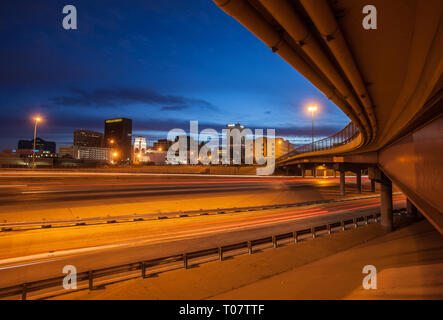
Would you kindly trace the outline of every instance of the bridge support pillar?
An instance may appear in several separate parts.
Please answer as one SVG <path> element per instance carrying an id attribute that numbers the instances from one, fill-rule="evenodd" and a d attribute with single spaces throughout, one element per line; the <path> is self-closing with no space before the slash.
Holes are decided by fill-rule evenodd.
<path id="1" fill-rule="evenodd" d="M 345 171 L 340 171 L 340 195 L 343 196 L 345 195 Z"/>
<path id="2" fill-rule="evenodd" d="M 394 227 L 393 220 L 393 213 L 392 190 L 392 182 L 379 168 L 375 167 L 370 167 L 368 171 L 369 178 L 380 183 L 381 201 L 381 226 L 387 230 L 392 231 Z"/>
<path id="3" fill-rule="evenodd" d="M 357 189 L 357 193 L 360 194 L 362 193 L 361 180 L 361 170 L 358 170 L 356 173 L 356 181 Z"/>
<path id="4" fill-rule="evenodd" d="M 382 227 L 388 230 L 393 231 L 393 215 L 392 192 L 392 182 L 387 178 L 380 181 L 381 187 L 381 223 Z"/>
<path id="5" fill-rule="evenodd" d="M 414 204 L 408 199 L 407 200 L 406 204 L 407 216 L 410 217 L 417 218 L 418 216 L 418 211 Z"/>

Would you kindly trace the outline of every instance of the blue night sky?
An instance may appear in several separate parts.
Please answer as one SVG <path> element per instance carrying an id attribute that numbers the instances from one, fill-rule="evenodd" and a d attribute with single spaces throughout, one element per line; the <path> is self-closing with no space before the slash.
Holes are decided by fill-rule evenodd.
<path id="1" fill-rule="evenodd" d="M 31 139 L 33 135 L 33 116 L 39 114 L 45 119 L 38 128 L 38 135 L 44 139 L 56 141 L 58 145 L 72 144 L 72 131 L 79 128 L 102 131 L 105 118 L 126 117 L 133 119 L 133 135 L 145 135 L 150 141 L 165 137 L 170 129 L 181 128 L 189 132 L 189 120 L 198 120 L 202 129 L 209 127 L 219 130 L 229 123 L 239 122 L 249 128 L 275 128 L 278 136 L 283 136 L 298 144 L 310 139 L 311 119 L 305 106 L 313 101 L 321 107 L 316 120 L 316 136 L 326 136 L 343 128 L 349 121 L 343 113 L 295 70 L 235 20 L 227 15 L 209 0 L 155 0 L 108 1 L 9 0 L 0 2 L 0 35 L 2 43 L 0 65 L 0 149 L 16 148 L 18 139 Z M 64 30 L 62 8 L 68 4 L 76 5 L 78 17 L 78 30 Z"/>

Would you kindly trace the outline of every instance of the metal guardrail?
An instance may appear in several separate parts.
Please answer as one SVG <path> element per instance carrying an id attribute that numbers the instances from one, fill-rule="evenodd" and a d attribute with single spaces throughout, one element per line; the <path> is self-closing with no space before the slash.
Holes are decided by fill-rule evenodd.
<path id="1" fill-rule="evenodd" d="M 180 218 L 218 214 L 237 213 L 251 211 L 261 211 L 265 210 L 287 208 L 311 205 L 366 199 L 378 198 L 379 195 L 354 197 L 346 199 L 336 199 L 318 200 L 303 202 L 282 204 L 240 207 L 223 208 L 200 210 L 166 212 L 161 214 L 157 213 L 135 214 L 100 217 L 95 217 L 79 219 L 69 219 L 51 220 L 35 221 L 13 222 L 6 222 L 0 223 L 0 232 L 22 231 L 39 228 L 46 229 L 60 227 L 69 227 L 84 226 L 100 224 L 107 224 L 123 222 L 135 222 L 176 218 Z"/>
<path id="2" fill-rule="evenodd" d="M 286 154 L 277 159 L 276 158 L 276 162 L 282 161 L 296 155 L 305 153 L 312 152 L 327 150 L 335 148 L 344 145 L 348 143 L 357 137 L 359 132 L 358 127 L 351 121 L 345 128 L 331 136 L 314 142 L 309 144 L 303 145 L 297 148 L 293 151 Z"/>
<path id="3" fill-rule="evenodd" d="M 201 250 L 143 261 L 83 272 L 77 274 L 77 282 L 87 281 L 89 290 L 101 288 L 105 285 L 103 284 L 98 287 L 94 285 L 94 280 L 102 277 L 140 270 L 140 278 L 148 278 L 150 275 L 147 269 L 153 267 L 178 262 L 182 262 L 185 269 L 189 268 L 191 259 L 214 255 L 218 255 L 218 260 L 223 261 L 225 253 L 241 249 L 247 249 L 247 254 L 252 254 L 254 246 L 268 243 L 272 243 L 273 248 L 278 248 L 278 241 L 292 238 L 294 243 L 299 242 L 301 235 L 311 234 L 314 239 L 318 236 L 318 231 L 325 231 L 330 235 L 334 227 L 339 227 L 340 231 L 345 231 L 347 225 L 352 225 L 354 229 L 358 227 L 358 222 L 363 222 L 364 226 L 372 221 L 376 223 L 380 214 L 372 214 L 341 220 L 333 223 L 329 223 L 287 233 L 274 235 L 249 241 L 244 241 L 228 245 Z M 58 277 L 16 285 L 4 288 L 0 288 L 0 298 L 3 298 L 20 295 L 22 300 L 26 300 L 29 293 L 62 286 L 61 285 L 65 276 Z M 71 292 L 78 291 L 73 289 Z M 152 275 L 159 272 L 153 272 Z"/>

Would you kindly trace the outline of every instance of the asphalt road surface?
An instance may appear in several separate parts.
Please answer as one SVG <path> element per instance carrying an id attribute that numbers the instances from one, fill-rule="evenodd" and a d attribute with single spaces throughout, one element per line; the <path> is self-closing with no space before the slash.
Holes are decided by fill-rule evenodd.
<path id="1" fill-rule="evenodd" d="M 0 288 L 22 283 L 60 276 L 65 265 L 74 265 L 79 272 L 161 257 L 249 240 L 292 231 L 356 216 L 379 213 L 379 198 L 373 196 L 362 199 L 297 207 L 160 220 L 42 229 L 0 233 Z M 287 199 L 287 203 L 333 198 L 338 196 L 338 179 L 332 178 L 306 179 L 291 177 L 233 177 L 134 175 L 105 175 L 55 174 L 41 173 L 37 175 L 7 172 L 0 175 L 0 211 L 31 204 L 49 207 L 66 204 L 123 201 L 145 201 L 150 198 L 191 197 L 201 202 L 204 208 L 205 196 L 217 193 L 232 195 L 240 193 L 259 196 L 271 192 L 283 191 L 292 196 Z M 393 208 L 403 208 L 406 202 L 402 195 L 395 195 Z M 355 179 L 351 178 L 347 181 L 348 191 L 355 188 Z M 364 179 L 364 189 L 369 189 L 368 181 Z"/>
<path id="2" fill-rule="evenodd" d="M 248 195 L 252 197 L 272 192 L 276 193 L 285 192 L 289 202 L 297 202 L 332 198 L 338 196 L 339 178 L 325 178 L 271 177 L 213 176 L 183 175 L 118 174 L 107 174 L 39 172 L 33 174 L 26 172 L 2 172 L 0 176 L 0 217 L 2 212 L 27 206 L 51 205 L 51 207 L 74 205 L 113 203 L 132 202 L 165 199 L 189 198 L 198 199 L 210 196 Z M 355 192 L 355 178 L 351 177 L 347 179 L 347 192 Z M 367 179 L 363 178 L 363 188 L 368 191 L 370 187 Z"/>

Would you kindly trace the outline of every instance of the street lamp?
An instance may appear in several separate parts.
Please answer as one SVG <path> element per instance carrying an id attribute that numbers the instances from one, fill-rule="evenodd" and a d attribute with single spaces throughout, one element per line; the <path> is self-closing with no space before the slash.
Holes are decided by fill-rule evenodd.
<path id="1" fill-rule="evenodd" d="M 39 116 L 34 119 L 35 121 L 34 135 L 33 146 L 33 157 L 32 166 L 34 169 L 35 165 L 35 156 L 36 140 L 37 125 L 41 120 L 41 116 L 40 118 Z"/>
<path id="2" fill-rule="evenodd" d="M 318 107 L 316 106 L 312 106 L 308 107 L 308 109 L 311 113 L 312 115 L 312 147 L 313 149 L 314 137 L 314 114 L 318 109 Z"/>

